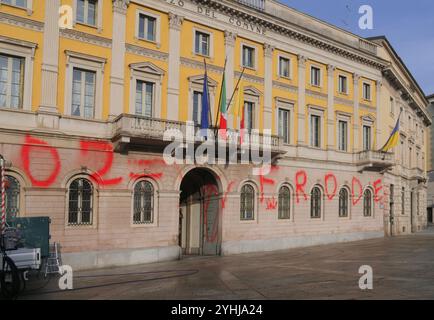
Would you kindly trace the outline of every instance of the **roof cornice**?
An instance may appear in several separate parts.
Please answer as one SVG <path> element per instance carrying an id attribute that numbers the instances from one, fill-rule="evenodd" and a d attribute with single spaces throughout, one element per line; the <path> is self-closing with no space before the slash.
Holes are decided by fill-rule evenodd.
<path id="1" fill-rule="evenodd" d="M 260 25 L 268 29 L 272 29 L 276 32 L 303 43 L 305 43 L 325 51 L 330 52 L 354 61 L 382 70 L 388 65 L 388 62 L 367 50 L 355 48 L 344 43 L 314 32 L 293 24 L 280 18 L 258 10 L 245 6 L 234 1 L 222 0 L 191 0 L 197 3 L 211 8 L 222 13 L 233 15 Z M 362 47 L 365 43 L 372 43 L 368 40 L 359 38 L 359 42 L 363 42 Z"/>

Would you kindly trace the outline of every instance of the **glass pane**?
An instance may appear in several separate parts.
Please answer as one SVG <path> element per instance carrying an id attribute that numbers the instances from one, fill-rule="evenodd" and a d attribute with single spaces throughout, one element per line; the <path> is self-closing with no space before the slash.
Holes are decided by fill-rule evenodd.
<path id="1" fill-rule="evenodd" d="M 78 22 L 80 22 L 84 23 L 84 10 L 85 0 L 77 0 L 77 16 L 76 18 Z"/>
<path id="2" fill-rule="evenodd" d="M 153 96 L 154 86 L 154 84 L 152 83 L 146 83 L 146 87 L 145 106 L 145 116 L 148 117 L 152 117 Z"/>
<path id="3" fill-rule="evenodd" d="M 27 6 L 27 0 L 16 0 L 16 5 L 22 7 L 26 8 Z"/>
<path id="4" fill-rule="evenodd" d="M 138 34 L 139 38 L 144 38 L 145 32 L 145 16 L 142 14 L 140 14 L 139 17 L 139 29 Z"/>
<path id="5" fill-rule="evenodd" d="M 147 25 L 147 39 L 151 41 L 155 41 L 155 31 L 156 19 L 151 17 L 148 17 L 147 20 L 148 20 Z"/>
<path id="6" fill-rule="evenodd" d="M 96 24 L 97 4 L 97 1 L 95 0 L 89 0 L 88 3 L 88 15 L 87 24 L 95 26 Z"/>

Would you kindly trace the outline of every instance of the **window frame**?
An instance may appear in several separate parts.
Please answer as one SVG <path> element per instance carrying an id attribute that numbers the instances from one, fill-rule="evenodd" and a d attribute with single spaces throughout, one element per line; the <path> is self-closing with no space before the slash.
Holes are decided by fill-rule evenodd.
<path id="1" fill-rule="evenodd" d="M 287 143 L 284 142 L 285 145 L 291 145 L 294 143 L 293 140 L 295 135 L 290 131 L 294 128 L 294 117 L 295 119 L 294 112 L 294 108 L 295 102 L 293 101 L 278 97 L 276 98 L 275 99 L 275 106 L 276 114 L 275 112 L 276 130 L 276 135 L 279 136 L 279 127 L 280 123 L 279 118 L 279 110 L 283 110 L 288 111 L 289 115 L 288 122 L 288 138 L 289 138 Z"/>
<path id="2" fill-rule="evenodd" d="M 309 106 L 308 122 L 309 130 L 309 147 L 316 149 L 323 149 L 324 143 L 324 117 L 325 111 L 321 108 L 314 106 Z M 319 117 L 319 131 L 318 129 L 319 137 L 318 141 L 319 143 L 319 147 L 314 146 L 313 141 L 313 133 L 312 120 L 312 116 Z"/>
<path id="3" fill-rule="evenodd" d="M 197 76 L 193 76 L 188 78 L 189 83 L 188 102 L 188 117 L 189 121 L 193 121 L 193 105 L 194 91 L 198 92 L 203 93 L 203 89 L 204 75 L 199 75 Z M 214 115 L 215 110 L 213 110 L 219 106 L 215 105 L 216 94 L 218 89 L 218 84 L 215 80 L 210 77 L 208 77 L 209 101 L 210 108 L 211 110 L 211 114 Z"/>
<path id="4" fill-rule="evenodd" d="M 343 74 L 338 74 L 338 93 L 340 94 L 349 95 L 349 85 L 348 76 Z M 341 84 L 341 79 L 345 79 L 345 90 L 342 89 Z"/>
<path id="5" fill-rule="evenodd" d="M 373 145 L 373 140 L 372 142 L 373 137 L 372 135 L 373 127 L 372 125 L 364 123 L 363 125 L 362 123 L 362 143 L 363 151 L 372 151 Z M 365 130 L 365 128 L 369 129 L 369 140 L 366 139 Z M 369 143 L 369 147 L 365 144 L 368 143 Z"/>
<path id="6" fill-rule="evenodd" d="M 142 226 L 155 226 L 156 224 L 156 214 L 158 207 L 158 196 L 157 198 L 158 192 L 155 184 L 152 180 L 148 179 L 139 179 L 133 184 L 132 191 L 132 217 L 131 222 L 132 226 L 137 226 L 135 227 Z M 149 184 L 151 187 L 152 194 L 151 201 L 152 202 L 151 207 L 151 218 L 150 222 L 147 222 L 143 220 L 144 216 L 142 217 L 145 213 L 141 212 L 141 220 L 140 222 L 135 221 L 135 197 L 136 187 L 142 183 Z M 141 197 L 141 201 L 143 200 Z"/>
<path id="7" fill-rule="evenodd" d="M 87 119 L 80 116 L 79 119 L 88 120 L 102 120 L 103 116 L 103 93 L 104 73 L 106 61 L 107 59 L 70 51 L 66 51 L 65 53 L 67 57 L 66 70 L 65 93 L 65 99 L 64 104 L 65 115 L 73 117 L 72 114 L 72 99 L 73 77 L 73 70 L 76 68 L 92 71 L 96 73 L 95 98 L 95 102 L 94 119 Z"/>
<path id="8" fill-rule="evenodd" d="M 33 85 L 34 60 L 37 44 L 28 41 L 18 40 L 2 36 L 0 36 L 0 53 L 7 55 L 19 57 L 24 59 L 24 73 L 22 105 L 22 109 L 12 109 L 8 107 L 5 109 L 17 111 L 16 110 L 32 111 Z"/>
<path id="9" fill-rule="evenodd" d="M 90 176 L 86 175 L 77 175 L 70 178 L 66 186 L 66 208 L 65 227 L 68 229 L 85 228 L 89 228 L 94 229 L 97 227 L 97 223 L 98 201 L 97 203 L 98 195 L 98 191 Z M 90 185 L 92 189 L 91 202 L 90 223 L 70 223 L 70 198 L 71 184 L 77 180 L 86 180 Z M 80 212 L 77 212 L 77 221 L 80 221 L 79 216 Z"/>
<path id="10" fill-rule="evenodd" d="M 257 208 L 258 206 L 256 201 L 257 199 L 257 190 L 253 184 L 249 182 L 245 182 L 241 184 L 240 193 L 240 198 L 239 203 L 240 207 L 239 212 L 239 217 L 241 222 L 252 222 L 256 221 L 257 217 Z M 252 207 L 253 205 L 252 212 L 252 217 L 250 218 L 243 217 L 242 207 L 243 193 L 243 189 L 245 188 L 247 187 L 251 188 L 253 197 L 252 200 Z"/>
<path id="11" fill-rule="evenodd" d="M 213 37 L 213 33 L 207 30 L 201 28 L 195 27 L 193 29 L 193 49 L 192 51 L 193 55 L 204 57 L 211 58 L 214 56 L 214 48 Z M 197 52 L 196 49 L 196 37 L 198 33 L 203 34 L 208 36 L 208 54 L 205 54 L 201 52 Z"/>
<path id="12" fill-rule="evenodd" d="M 348 187 L 344 186 L 339 190 L 338 205 L 338 214 L 339 218 L 345 219 L 346 218 L 350 218 L 350 207 L 351 209 L 350 202 L 350 190 Z M 344 190 L 346 193 L 346 215 L 342 215 L 342 213 L 341 209 L 343 208 L 341 202 L 341 194 Z"/>
<path id="13" fill-rule="evenodd" d="M 373 192 L 370 188 L 366 188 L 363 193 L 363 217 L 367 218 L 371 218 L 374 217 L 374 201 Z M 367 198 L 366 196 L 368 192 L 369 194 L 369 199 L 368 197 L 369 207 L 367 207 Z M 369 211 L 369 214 L 367 214 L 367 211 Z"/>
<path id="14" fill-rule="evenodd" d="M 6 184 L 7 182 L 6 189 L 5 199 L 6 201 L 5 207 L 6 213 L 6 218 L 7 222 L 10 222 L 10 212 L 8 215 L 8 207 L 9 203 L 8 188 L 10 191 L 10 187 L 7 186 L 11 183 L 7 181 L 11 178 L 16 182 L 17 188 L 16 201 L 17 199 L 16 207 L 15 218 L 18 217 L 25 215 L 21 212 L 22 208 L 25 208 L 24 203 L 23 203 L 25 198 L 23 192 L 24 191 L 23 182 L 21 178 L 16 176 L 13 172 L 9 172 L 7 169 L 5 172 Z M 0 175 L 0 182 L 2 178 L 0 173 Z M 1 193 L 1 189 L 0 192 L 0 197 L 2 196 Z"/>
<path id="15" fill-rule="evenodd" d="M 80 104 L 79 108 L 80 114 L 79 116 L 75 115 L 72 114 L 73 113 L 72 104 L 71 106 L 71 116 L 76 117 L 77 117 L 89 120 L 95 119 L 96 99 L 96 79 L 97 75 L 95 71 L 83 69 L 84 68 L 73 68 L 73 76 L 77 70 L 78 71 L 79 71 L 81 76 L 80 83 L 81 81 L 80 96 Z M 85 100 L 86 94 L 86 82 L 87 74 L 93 74 L 94 78 L 93 99 L 93 113 L 92 117 L 86 117 L 85 114 L 85 105 L 84 105 L 86 98 Z M 74 88 L 74 83 L 73 84 L 72 88 Z M 75 81 L 73 77 L 73 82 Z M 72 97 L 74 96 L 72 92 Z"/>
<path id="16" fill-rule="evenodd" d="M 97 0 L 96 13 L 95 25 L 90 24 L 86 22 L 82 22 L 78 21 L 77 17 L 78 9 L 78 0 L 74 0 L 74 26 L 78 25 L 77 24 L 91 28 L 97 29 L 99 33 L 100 32 L 102 31 L 103 23 L 103 0 Z M 88 0 L 84 1 L 88 2 Z"/>
<path id="17" fill-rule="evenodd" d="M 280 54 L 279 53 L 277 62 L 278 62 L 277 68 L 277 72 L 278 78 L 281 78 L 285 79 L 290 80 L 293 78 L 292 75 L 292 61 L 290 57 L 285 55 Z M 282 73 L 281 64 L 281 60 L 283 59 L 287 60 L 288 64 L 288 76 L 283 75 Z"/>
<path id="18" fill-rule="evenodd" d="M 157 66 L 150 62 L 143 62 L 138 63 L 134 63 L 129 65 L 130 77 L 130 85 L 129 108 L 129 114 L 136 115 L 136 91 L 137 81 L 149 82 L 154 84 L 154 95 L 151 114 L 152 114 L 152 118 L 161 118 L 162 100 L 162 89 L 163 79 L 165 75 L 165 71 Z"/>
<path id="19" fill-rule="evenodd" d="M 372 102 L 372 84 L 368 82 L 364 81 L 362 83 L 362 96 L 363 100 L 367 101 Z M 365 88 L 369 88 L 369 91 L 365 91 Z M 369 92 L 369 96 L 368 96 L 365 94 Z"/>
<path id="20" fill-rule="evenodd" d="M 161 44 L 161 37 L 160 33 L 161 27 L 161 16 L 157 14 L 141 9 L 137 9 L 136 11 L 135 32 L 135 38 L 138 40 L 148 42 L 157 45 L 157 48 L 160 48 Z M 155 40 L 149 40 L 145 38 L 140 37 L 140 16 L 143 15 L 156 19 L 155 32 Z"/>
<path id="21" fill-rule="evenodd" d="M 240 59 L 240 64 L 241 68 L 247 68 L 245 69 L 255 70 L 257 69 L 258 57 L 258 50 L 256 46 L 252 44 L 242 43 L 241 42 Z M 253 50 L 253 54 L 252 56 L 253 62 L 252 60 L 253 65 L 251 66 L 245 65 L 244 56 L 244 48 L 248 48 Z"/>
<path id="22" fill-rule="evenodd" d="M 277 216 L 279 221 L 293 221 L 293 212 L 292 208 L 293 202 L 293 194 L 292 189 L 289 185 L 285 184 L 284 184 L 279 187 L 278 192 L 278 214 Z M 284 189 L 287 189 L 289 193 L 288 195 L 289 197 L 289 201 L 287 211 L 288 209 L 287 216 L 282 216 L 281 213 L 281 197 L 282 193 L 280 192 Z"/>
<path id="23" fill-rule="evenodd" d="M 324 205 L 324 194 L 322 188 L 318 185 L 314 185 L 310 193 L 310 218 L 313 219 L 317 220 L 321 220 L 323 219 Z M 315 211 L 313 204 L 314 201 L 313 194 L 315 190 L 319 190 L 319 215 L 314 215 L 314 209 Z"/>
<path id="24" fill-rule="evenodd" d="M 310 66 L 310 85 L 314 87 L 321 88 L 322 86 L 322 68 L 319 66 L 314 64 Z M 313 75 L 313 71 L 314 69 L 318 70 L 318 84 L 314 83 L 313 80 L 314 80 Z"/>

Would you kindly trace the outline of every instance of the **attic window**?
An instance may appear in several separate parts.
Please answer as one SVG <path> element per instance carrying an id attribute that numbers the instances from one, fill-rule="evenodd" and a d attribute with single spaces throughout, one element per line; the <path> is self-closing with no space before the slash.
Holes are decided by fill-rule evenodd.
<path id="1" fill-rule="evenodd" d="M 258 10 L 264 11 L 265 9 L 265 1 L 267 0 L 238 0 L 238 2 L 250 7 L 251 7 Z"/>

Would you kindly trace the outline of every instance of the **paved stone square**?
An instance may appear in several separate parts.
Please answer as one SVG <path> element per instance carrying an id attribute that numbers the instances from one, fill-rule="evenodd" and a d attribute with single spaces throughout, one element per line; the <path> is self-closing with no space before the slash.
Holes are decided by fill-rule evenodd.
<path id="1" fill-rule="evenodd" d="M 74 273 L 74 291 L 58 292 L 57 280 L 31 282 L 21 299 L 220 299 L 434 299 L 434 230 L 430 229 L 424 232 L 410 236 L 369 240 L 364 241 L 296 249 L 286 251 L 221 257 L 187 257 L 180 261 L 91 271 Z M 374 289 L 369 291 L 360 290 L 358 284 L 360 276 L 357 271 L 361 265 L 371 265 L 374 273 Z"/>

